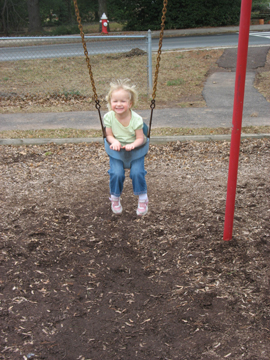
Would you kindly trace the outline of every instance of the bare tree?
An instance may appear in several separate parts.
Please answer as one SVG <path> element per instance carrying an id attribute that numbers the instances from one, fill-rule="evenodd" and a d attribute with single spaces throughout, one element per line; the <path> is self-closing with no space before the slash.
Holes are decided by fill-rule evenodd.
<path id="1" fill-rule="evenodd" d="M 3 33 L 7 35 L 15 31 L 19 31 L 22 27 L 26 25 L 27 11 L 26 13 L 25 7 L 26 1 L 22 0 L 0 0 L 1 16 L 0 24 L 0 28 Z"/>
<path id="2" fill-rule="evenodd" d="M 3 6 L 1 11 L 2 25 L 2 29 L 5 34 L 8 34 L 8 19 L 6 15 L 7 4 L 7 0 L 4 0 Z"/>
<path id="3" fill-rule="evenodd" d="M 39 0 L 28 0 L 28 9 L 29 23 L 29 27 L 28 29 L 29 33 L 38 33 L 42 32 L 41 20 L 40 16 L 39 7 Z"/>

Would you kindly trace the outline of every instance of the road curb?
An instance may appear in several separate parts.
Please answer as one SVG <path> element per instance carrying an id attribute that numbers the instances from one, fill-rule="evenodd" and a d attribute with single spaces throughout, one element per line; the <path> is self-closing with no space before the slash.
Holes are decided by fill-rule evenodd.
<path id="1" fill-rule="evenodd" d="M 92 143 L 94 142 L 103 143 L 103 138 L 68 138 L 54 139 L 50 138 L 30 139 L 0 139 L 0 145 L 24 146 L 31 145 L 44 145 L 52 143 L 59 145 L 71 143 L 75 144 L 82 143 Z M 181 141 L 179 142 L 194 141 L 200 142 L 207 141 L 231 141 L 231 135 L 191 135 L 189 136 L 160 136 L 162 137 L 155 136 L 151 137 L 150 142 L 152 144 L 162 144 L 170 142 L 174 142 Z M 270 138 L 270 134 L 242 134 L 240 139 L 253 139 Z"/>
<path id="2" fill-rule="evenodd" d="M 176 29 L 168 29 L 164 30 L 163 37 L 170 37 L 187 36 L 210 35 L 227 34 L 239 32 L 239 25 L 237 26 L 212 27 L 206 28 L 198 28 Z M 146 35 L 148 31 L 119 31 L 117 32 L 109 32 L 109 35 L 131 35 L 135 34 Z M 270 24 L 266 24 L 260 25 L 250 25 L 250 31 L 255 31 L 262 32 L 270 30 Z M 160 30 L 151 30 L 152 38 L 160 38 Z M 90 33 L 86 35 L 99 36 L 101 33 Z"/>

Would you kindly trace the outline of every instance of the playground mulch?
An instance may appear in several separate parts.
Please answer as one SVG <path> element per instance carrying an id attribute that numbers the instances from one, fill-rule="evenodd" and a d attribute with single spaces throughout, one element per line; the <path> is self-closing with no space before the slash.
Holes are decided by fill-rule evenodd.
<path id="1" fill-rule="evenodd" d="M 270 243 L 269 201 L 270 139 L 242 140 L 240 155 L 233 236 L 231 241 L 223 241 L 223 232 L 229 156 L 229 142 L 179 142 L 151 147 L 146 159 L 147 177 L 150 201 L 148 214 L 140 219 L 136 215 L 137 198 L 132 195 L 131 181 L 127 175 L 122 201 L 124 210 L 121 216 L 113 216 L 110 209 L 108 187 L 108 159 L 101 144 L 77 144 L 18 147 L 6 146 L 0 147 L 0 169 L 1 173 L 0 192 L 1 239 L 0 272 L 0 359 L 135 360 L 174 359 L 189 360 L 240 359 L 251 360 L 270 359 L 270 308 L 269 265 Z"/>

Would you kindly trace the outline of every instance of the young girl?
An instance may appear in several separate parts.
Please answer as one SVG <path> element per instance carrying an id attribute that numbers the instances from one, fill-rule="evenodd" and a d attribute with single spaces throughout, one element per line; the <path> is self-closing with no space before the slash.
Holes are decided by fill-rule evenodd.
<path id="1" fill-rule="evenodd" d="M 143 118 L 133 111 L 132 108 L 136 103 L 138 96 L 134 86 L 129 85 L 128 80 L 118 80 L 110 84 L 110 90 L 106 98 L 108 105 L 109 112 L 104 115 L 104 124 L 106 128 L 106 138 L 112 150 L 117 151 L 123 150 L 130 151 L 144 144 L 146 140 L 143 131 Z M 148 210 L 147 186 L 145 180 L 144 157 L 131 161 L 130 176 L 132 182 L 134 194 L 139 196 L 137 212 L 137 215 L 145 215 Z M 120 196 L 122 192 L 125 178 L 125 171 L 123 161 L 110 157 L 110 168 L 108 172 L 110 176 L 110 194 L 111 208 L 114 214 L 122 214 L 122 208 L 120 200 Z"/>

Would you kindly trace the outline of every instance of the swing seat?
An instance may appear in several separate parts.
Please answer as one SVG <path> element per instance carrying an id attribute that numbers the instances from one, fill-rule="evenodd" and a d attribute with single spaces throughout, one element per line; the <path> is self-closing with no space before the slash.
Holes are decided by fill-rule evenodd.
<path id="1" fill-rule="evenodd" d="M 120 160 L 123 162 L 125 170 L 126 169 L 130 169 L 131 165 L 131 162 L 145 156 L 147 153 L 149 149 L 149 144 L 150 140 L 148 137 L 146 143 L 139 147 L 134 149 L 131 151 L 127 151 L 124 149 L 119 150 L 121 151 L 117 151 L 110 149 L 110 145 L 107 141 L 105 137 L 104 140 L 105 150 L 108 155 L 109 156 L 115 159 Z M 146 124 L 144 122 L 143 131 L 145 136 L 147 136 L 148 128 Z"/>

